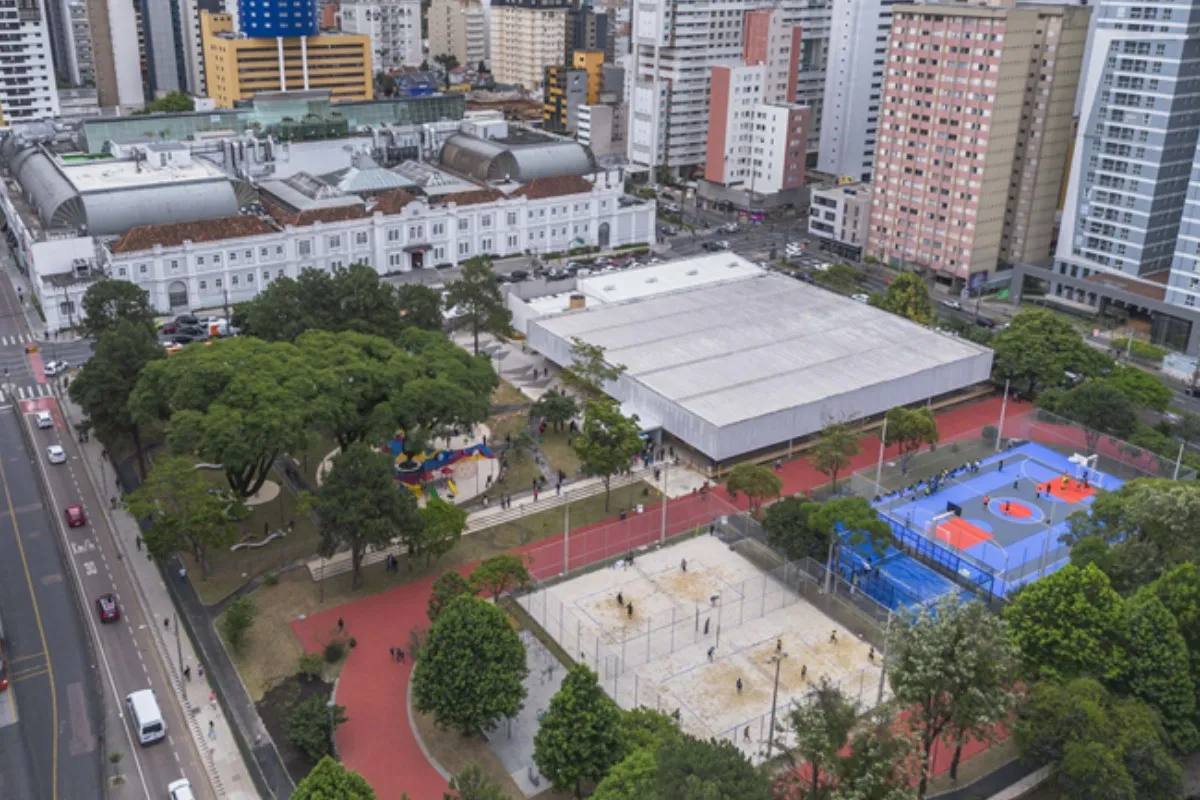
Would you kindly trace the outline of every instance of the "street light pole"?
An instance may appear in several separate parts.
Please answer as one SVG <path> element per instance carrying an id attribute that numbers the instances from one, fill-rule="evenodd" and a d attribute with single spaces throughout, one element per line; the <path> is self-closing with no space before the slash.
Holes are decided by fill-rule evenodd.
<path id="1" fill-rule="evenodd" d="M 569 534 L 570 530 L 569 517 L 569 497 L 565 492 L 566 501 L 564 504 L 564 521 L 563 544 L 564 553 L 563 560 L 563 574 L 569 573 Z"/>
<path id="2" fill-rule="evenodd" d="M 768 740 L 766 760 L 769 761 L 772 755 L 776 720 L 777 702 L 780 674 L 781 663 L 784 658 L 788 657 L 787 653 L 782 650 L 770 657 L 770 661 L 774 662 L 775 667 L 774 684 L 770 718 L 770 729 L 768 735 Z"/>
<path id="3" fill-rule="evenodd" d="M 669 465 L 664 458 L 662 470 L 661 501 L 661 516 L 660 539 L 660 546 L 664 545 L 665 541 L 667 521 L 667 496 L 666 491 Z"/>

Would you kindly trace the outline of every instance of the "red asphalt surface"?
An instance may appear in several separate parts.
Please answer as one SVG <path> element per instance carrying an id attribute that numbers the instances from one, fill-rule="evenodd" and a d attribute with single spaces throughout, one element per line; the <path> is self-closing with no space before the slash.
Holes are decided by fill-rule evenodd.
<path id="1" fill-rule="evenodd" d="M 381 798 L 396 798 L 404 791 L 414 800 L 441 800 L 448 784 L 419 748 L 408 717 L 406 694 L 413 663 L 408 658 L 402 666 L 389 659 L 389 647 L 408 648 L 411 630 L 424 630 L 429 624 L 425 613 L 433 577 L 292 622 L 292 628 L 307 652 L 319 652 L 336 631 L 338 618 L 343 619 L 348 634 L 357 640 L 357 647 L 349 654 L 337 685 L 337 703 L 344 706 L 349 720 L 337 729 L 337 750 L 345 766 L 362 774 Z M 607 521 L 571 530 L 567 556 L 571 569 L 656 541 L 662 530 L 661 505 L 653 505 L 623 521 Z M 695 494 L 671 500 L 667 506 L 667 534 L 672 535 L 697 526 L 708 526 L 714 518 L 746 507 L 745 497 L 732 502 L 722 486 L 705 495 Z M 938 415 L 938 427 L 944 441 L 998 422 L 1002 400 L 994 397 Z M 560 574 L 564 563 L 564 543 L 561 537 L 516 549 L 527 556 L 529 571 L 538 579 Z M 784 464 L 779 472 L 786 495 L 810 491 L 828 480 L 802 458 Z M 877 435 L 862 437 L 861 451 L 845 472 L 846 476 L 877 462 L 880 441 Z M 1029 411 L 1029 404 L 1008 403 L 1009 421 Z M 939 773 L 948 770 L 953 746 L 933 763 Z M 986 748 L 973 742 L 964 753 L 964 759 Z M 893 448 L 884 457 L 895 457 Z"/>

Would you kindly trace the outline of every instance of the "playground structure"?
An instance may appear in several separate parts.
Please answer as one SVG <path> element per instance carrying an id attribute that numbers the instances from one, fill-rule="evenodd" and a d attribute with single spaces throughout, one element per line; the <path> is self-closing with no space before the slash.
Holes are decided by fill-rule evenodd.
<path id="1" fill-rule="evenodd" d="M 440 490 L 445 492 L 450 500 L 465 499 L 478 495 L 491 484 L 493 466 L 496 459 L 494 452 L 486 445 L 481 443 L 450 449 L 443 449 L 415 454 L 410 458 L 405 454 L 403 433 L 398 433 L 387 443 L 385 451 L 393 456 L 396 481 L 410 490 L 419 499 L 426 496 L 440 498 Z M 488 466 L 486 482 L 481 482 L 480 469 L 486 462 Z M 457 478 L 461 481 L 466 477 L 473 478 L 473 485 L 455 483 Z M 469 477 L 463 468 L 473 464 Z"/>

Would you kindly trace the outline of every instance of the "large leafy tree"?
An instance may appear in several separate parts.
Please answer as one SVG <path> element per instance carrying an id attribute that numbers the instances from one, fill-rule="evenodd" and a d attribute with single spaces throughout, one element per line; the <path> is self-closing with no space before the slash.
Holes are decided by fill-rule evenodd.
<path id="1" fill-rule="evenodd" d="M 940 602 L 932 609 L 924 608 L 911 624 L 895 626 L 889 648 L 890 669 L 888 674 L 894 697 L 904 706 L 913 708 L 905 721 L 917 736 L 920 750 L 920 770 L 917 788 L 918 797 L 923 798 L 927 789 L 932 748 L 943 734 L 955 733 L 960 750 L 966 734 L 985 734 L 992 724 L 1001 719 L 1009 708 L 1015 653 L 1002 620 L 988 611 L 981 603 L 962 603 L 956 596 Z M 960 753 L 956 752 L 954 762 L 955 769 Z"/>
<path id="2" fill-rule="evenodd" d="M 771 791 L 766 776 L 752 765 L 733 744 L 727 741 L 701 740 L 685 735 L 661 745 L 657 755 L 658 768 L 656 785 L 657 795 L 662 800 L 768 800 Z"/>
<path id="3" fill-rule="evenodd" d="M 886 446 L 898 446 L 901 470 L 906 474 L 910 460 L 923 446 L 936 443 L 940 438 L 936 420 L 931 409 L 927 407 L 914 408 L 897 407 L 888 411 L 885 416 L 886 424 Z"/>
<path id="4" fill-rule="evenodd" d="M 314 695 L 296 705 L 286 720 L 286 729 L 288 738 L 294 746 L 315 762 L 332 752 L 333 737 L 337 727 L 348 721 L 344 706 L 327 704 L 328 697 L 321 695 Z"/>
<path id="5" fill-rule="evenodd" d="M 682 734 L 676 721 L 670 716 L 657 710 L 644 707 L 639 707 L 622 712 L 619 724 L 619 741 L 624 749 L 623 754 L 628 755 L 639 749 L 647 748 L 654 752 L 665 742 L 676 738 Z"/>
<path id="6" fill-rule="evenodd" d="M 86 427 L 111 444 L 118 439 L 127 439 L 133 443 L 141 476 L 147 475 L 141 427 L 149 421 L 133 401 L 141 373 L 151 364 L 157 361 L 165 362 L 165 355 L 149 328 L 135 321 L 121 320 L 112 329 L 103 331 L 96 342 L 93 355 L 83 366 L 69 388 L 70 395 L 86 415 Z"/>
<path id="7" fill-rule="evenodd" d="M 621 758 L 621 745 L 618 735 L 621 711 L 600 686 L 595 673 L 585 664 L 575 664 L 569 670 L 557 693 L 552 697 L 548 711 L 541 719 L 534 741 L 534 762 L 556 789 L 573 789 L 575 796 L 579 797 L 584 782 L 598 783 Z"/>
<path id="8" fill-rule="evenodd" d="M 854 457 L 860 452 L 857 431 L 848 422 L 828 422 L 820 433 L 816 442 L 809 455 L 809 461 L 816 469 L 830 478 L 833 492 L 837 492 L 837 479 L 839 474 L 850 466 Z M 911 275 L 914 273 L 903 273 L 903 275 Z"/>
<path id="9" fill-rule="evenodd" d="M 1135 405 L 1164 413 L 1172 402 L 1173 396 L 1171 390 L 1161 379 L 1143 369 L 1122 365 L 1115 365 L 1104 379 L 1131 399 Z"/>
<path id="10" fill-rule="evenodd" d="M 491 781 L 485 772 L 476 764 L 471 764 L 449 780 L 450 792 L 443 795 L 444 800 L 509 800 L 498 785 Z"/>
<path id="11" fill-rule="evenodd" d="M 992 342 L 994 351 L 993 374 L 998 381 L 1012 380 L 1013 387 L 1032 395 L 1043 388 L 1058 386 L 1067 370 L 1083 376 L 1098 376 L 1112 362 L 1107 357 L 1091 348 L 1072 325 L 1048 309 L 1033 309 L 1022 312 L 1014 317 L 1008 327 L 995 336 Z"/>
<path id="12" fill-rule="evenodd" d="M 588 343 L 577 337 L 573 337 L 571 349 L 571 364 L 564 368 L 562 374 L 563 383 L 583 398 L 585 402 L 605 397 L 605 385 L 615 381 L 627 370 L 623 364 L 611 364 L 606 360 L 605 349 L 601 346 Z"/>
<path id="13" fill-rule="evenodd" d="M 292 800 L 376 800 L 375 792 L 361 775 L 344 767 L 330 756 L 324 756 L 313 769 L 296 787 L 291 796 Z"/>
<path id="14" fill-rule="evenodd" d="M 440 330 L 444 322 L 442 296 L 435 288 L 421 284 L 406 283 L 395 287 L 396 301 L 402 319 L 409 326 L 431 331 Z"/>
<path id="15" fill-rule="evenodd" d="M 1197 708 L 1200 709 L 1200 571 L 1193 562 L 1187 562 L 1170 569 L 1151 584 L 1150 588 L 1174 617 L 1187 645 L 1190 657 L 1190 667 L 1193 685 L 1197 692 Z"/>
<path id="16" fill-rule="evenodd" d="M 505 592 L 511 589 L 526 585 L 530 582 L 530 575 L 520 555 L 508 553 L 491 557 L 481 562 L 470 574 L 470 584 L 473 592 L 485 592 L 491 595 L 493 600 L 497 600 Z"/>
<path id="17" fill-rule="evenodd" d="M 230 545 L 237 536 L 238 521 L 245 518 L 246 510 L 239 497 L 215 492 L 207 479 L 187 458 L 175 456 L 158 459 L 141 487 L 127 498 L 128 509 L 135 518 L 150 521 L 143 533 L 148 552 L 162 561 L 178 550 L 186 550 L 201 567 L 202 576 L 207 579 L 209 569 L 208 556 L 210 550 Z"/>
<path id="18" fill-rule="evenodd" d="M 269 344 L 247 336 L 217 341 L 206 347 L 187 347 L 167 360 L 152 363 L 145 368 L 131 400 L 136 413 L 145 418 L 157 417 L 170 420 L 170 441 L 177 451 L 194 453 L 207 462 L 221 465 L 231 489 L 245 498 L 258 492 L 281 453 L 301 451 L 310 439 L 311 406 L 316 389 L 311 372 L 298 350 L 290 344 Z"/>
<path id="19" fill-rule="evenodd" d="M 1110 783 L 1119 793 L 1116 797 L 1135 797 L 1139 800 L 1175 800 L 1182 796 L 1181 768 L 1169 751 L 1166 735 L 1155 711 L 1138 699 L 1113 697 L 1096 679 L 1080 678 L 1068 682 L 1041 681 L 1031 686 L 1019 709 L 1014 738 L 1023 759 L 1036 764 L 1048 764 L 1055 767 L 1057 782 L 1068 798 L 1083 800 L 1103 795 Z"/>
<path id="20" fill-rule="evenodd" d="M 427 615 L 431 622 L 435 621 L 442 611 L 459 596 L 472 594 L 471 583 L 457 571 L 451 570 L 444 573 L 435 580 L 432 586 L 428 606 Z"/>
<path id="21" fill-rule="evenodd" d="M 372 442 L 394 431 L 395 423 L 388 401 L 394 388 L 401 383 L 402 370 L 410 358 L 392 343 L 381 337 L 353 332 L 309 331 L 296 338 L 296 346 L 312 371 L 312 379 L 317 389 L 309 404 L 312 423 L 336 439 L 340 447 L 345 448 L 356 442 Z"/>
<path id="22" fill-rule="evenodd" d="M 913 786 L 913 777 L 909 768 L 911 742 L 897 733 L 887 720 L 855 732 L 849 744 L 849 753 L 839 758 L 838 781 L 830 800 L 915 800 L 917 793 Z"/>
<path id="23" fill-rule="evenodd" d="M 768 506 L 762 522 L 768 542 L 783 552 L 790 561 L 810 557 L 819 561 L 825 558 L 832 533 L 831 529 L 817 526 L 812 518 L 822 507 L 820 503 L 811 501 L 800 495 L 792 495 Z"/>
<path id="24" fill-rule="evenodd" d="M 418 510 L 422 523 L 419 545 L 411 552 L 425 556 L 427 566 L 435 559 L 447 554 L 460 539 L 467 526 L 468 516 L 466 511 L 440 498 L 430 497 L 424 506 Z"/>
<path id="25" fill-rule="evenodd" d="M 1127 439 L 1137 427 L 1137 410 L 1133 400 L 1124 392 L 1108 381 L 1094 379 L 1084 381 L 1058 396 L 1050 410 L 1085 427 L 1085 439 L 1089 452 L 1096 452 L 1101 435 L 1106 434 Z"/>
<path id="26" fill-rule="evenodd" d="M 777 498 L 782 490 L 783 482 L 770 468 L 745 461 L 735 466 L 730 472 L 726 480 L 726 487 L 731 497 L 736 497 L 740 493 L 747 497 L 752 515 L 757 518 L 764 502 L 772 498 Z"/>
<path id="27" fill-rule="evenodd" d="M 1087 675 L 1114 681 L 1124 672 L 1126 659 L 1123 644 L 1124 605 L 1122 599 L 1112 588 L 1108 578 L 1094 564 L 1082 569 L 1069 564 L 1061 569 L 1023 588 L 1013 599 L 1004 614 L 1013 640 L 1020 650 L 1022 661 L 1030 675 L 1064 679 Z"/>
<path id="28" fill-rule="evenodd" d="M 933 305 L 929 295 L 927 284 L 921 276 L 914 272 L 904 272 L 895 278 L 888 286 L 885 292 L 876 302 L 879 307 L 923 325 L 931 324 L 934 318 Z"/>
<path id="29" fill-rule="evenodd" d="M 369 546 L 384 547 L 394 538 L 407 539 L 423 527 L 412 493 L 396 485 L 390 457 L 357 443 L 334 458 L 332 467 L 315 501 L 323 555 L 329 556 L 343 546 L 351 550 L 352 584 L 356 589 L 360 582 L 362 560 Z"/>
<path id="30" fill-rule="evenodd" d="M 535 402 L 532 409 L 532 415 L 540 419 L 557 430 L 561 430 L 563 425 L 572 419 L 578 411 L 578 406 L 574 397 L 555 391 L 548 391 Z"/>
<path id="31" fill-rule="evenodd" d="M 1150 587 L 1145 587 L 1127 602 L 1125 608 L 1127 618 L 1126 645 L 1128 660 L 1123 682 L 1131 694 L 1158 710 L 1166 730 L 1176 750 L 1181 753 L 1191 753 L 1200 742 L 1200 737 L 1195 726 L 1196 710 L 1196 692 L 1190 668 L 1188 646 L 1175 618 Z"/>
<path id="32" fill-rule="evenodd" d="M 836 541 L 835 537 L 840 537 L 843 542 L 853 547 L 867 544 L 875 555 L 882 555 L 892 541 L 891 527 L 881 519 L 865 498 L 852 496 L 830 500 L 820 505 L 809 518 L 811 526 L 816 530 L 826 532 L 829 541 Z"/>
<path id="33" fill-rule="evenodd" d="M 795 754 L 799 761 L 808 765 L 808 786 L 804 794 L 806 800 L 820 800 L 829 796 L 836 781 L 839 756 L 857 722 L 858 710 L 856 705 L 823 675 L 818 685 L 809 691 L 800 703 L 794 705 L 788 713 L 786 725 L 795 738 Z"/>
<path id="34" fill-rule="evenodd" d="M 583 469 L 589 474 L 602 477 L 605 487 L 605 511 L 609 510 L 612 476 L 630 465 L 632 458 L 644 448 L 637 417 L 624 417 L 616 403 L 602 398 L 588 400 L 585 407 L 583 424 L 574 441 L 574 448 L 581 461 Z"/>
<path id="35" fill-rule="evenodd" d="M 473 353 L 479 354 L 479 335 L 482 330 L 501 337 L 511 329 L 511 312 L 506 306 L 489 259 L 484 256 L 477 256 L 462 263 L 460 280 L 451 283 L 447 286 L 446 297 L 447 306 L 458 309 L 459 317 L 470 326 L 473 337 Z"/>
<path id="36" fill-rule="evenodd" d="M 657 800 L 657 771 L 656 748 L 638 748 L 612 767 L 596 787 L 596 791 L 592 795 L 592 800 Z"/>
<path id="37" fill-rule="evenodd" d="M 153 334 L 155 313 L 150 303 L 148 292 L 132 282 L 108 278 L 94 283 L 85 292 L 81 302 L 83 317 L 78 325 L 82 333 L 89 338 L 98 339 L 102 333 L 116 329 L 122 321 L 128 322 Z"/>
<path id="38" fill-rule="evenodd" d="M 473 735 L 493 728 L 502 718 L 516 716 L 527 694 L 523 682 L 528 673 L 525 661 L 525 648 L 503 611 L 493 604 L 475 597 L 461 596 L 450 603 L 432 625 L 413 674 L 413 694 L 415 707 L 422 713 L 432 714 L 439 725 L 455 729 L 466 735 Z"/>

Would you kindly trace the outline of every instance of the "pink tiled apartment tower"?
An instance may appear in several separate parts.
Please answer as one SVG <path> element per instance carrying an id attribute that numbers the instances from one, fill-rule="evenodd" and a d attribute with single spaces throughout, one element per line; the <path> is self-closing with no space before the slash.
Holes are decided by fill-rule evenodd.
<path id="1" fill-rule="evenodd" d="M 1056 213 L 1072 138 L 1072 113 L 1086 39 L 1089 9 L 1084 7 L 1022 5 L 1008 0 L 894 6 L 873 180 L 874 188 L 867 253 L 883 262 L 903 267 L 928 269 L 957 288 L 982 285 L 993 271 L 1018 261 L 1036 261 L 1051 256 Z"/>

